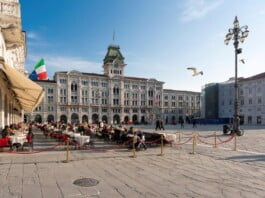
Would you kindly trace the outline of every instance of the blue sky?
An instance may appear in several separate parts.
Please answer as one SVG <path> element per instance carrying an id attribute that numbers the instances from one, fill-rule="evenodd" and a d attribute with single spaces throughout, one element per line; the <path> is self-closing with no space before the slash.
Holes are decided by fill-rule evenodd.
<path id="1" fill-rule="evenodd" d="M 164 87 L 172 89 L 200 91 L 202 84 L 213 82 L 223 82 L 234 75 L 234 55 L 232 43 L 224 46 L 224 38 L 228 30 L 232 26 L 235 15 L 239 18 L 240 25 L 249 25 L 250 35 L 241 46 L 244 52 L 238 57 L 246 59 L 246 64 L 239 64 L 239 76 L 247 77 L 259 73 L 264 72 L 265 32 L 264 20 L 265 16 L 265 1 L 261 0 L 140 0 L 129 1 L 125 0 L 20 0 L 21 5 L 23 29 L 27 32 L 27 56 L 26 69 L 31 72 L 35 63 L 41 58 L 45 59 L 49 77 L 52 78 L 55 71 L 66 71 L 75 69 L 84 72 L 102 73 L 103 59 L 106 53 L 108 45 L 113 43 L 112 37 L 114 29 L 116 37 L 114 43 L 120 45 L 126 63 L 125 74 L 127 76 L 154 78 L 165 82 Z M 185 69 L 192 66 L 204 71 L 204 76 L 191 77 L 191 72 Z"/>

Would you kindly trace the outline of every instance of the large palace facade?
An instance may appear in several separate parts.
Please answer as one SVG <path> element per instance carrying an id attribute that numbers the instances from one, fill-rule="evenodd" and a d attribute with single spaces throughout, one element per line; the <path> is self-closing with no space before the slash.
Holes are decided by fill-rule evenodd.
<path id="1" fill-rule="evenodd" d="M 35 81 L 45 89 L 45 96 L 41 104 L 35 110 L 29 119 L 41 122 L 49 121 L 80 122 L 86 121 L 89 123 L 95 123 L 102 121 L 112 124 L 127 123 L 154 123 L 156 119 L 161 119 L 168 123 L 177 123 L 180 117 L 194 117 L 199 115 L 200 109 L 200 93 L 196 92 L 169 90 L 162 89 L 164 83 L 155 79 L 151 79 L 125 76 L 124 71 L 126 66 L 123 55 L 120 51 L 120 47 L 116 45 L 110 45 L 103 62 L 104 73 L 100 74 L 79 72 L 74 70 L 66 72 L 56 72 L 54 76 L 54 80 L 40 81 Z"/>
<path id="2" fill-rule="evenodd" d="M 23 74 L 24 74 L 24 65 L 26 53 L 25 36 L 25 32 L 22 31 L 21 23 L 20 6 L 18 0 L 0 0 L 0 128 L 1 128 L 12 123 L 16 123 L 23 120 L 23 110 L 21 105 L 17 99 L 14 95 L 14 93 L 11 89 L 10 76 L 6 69 L 10 68 L 15 69 Z"/>

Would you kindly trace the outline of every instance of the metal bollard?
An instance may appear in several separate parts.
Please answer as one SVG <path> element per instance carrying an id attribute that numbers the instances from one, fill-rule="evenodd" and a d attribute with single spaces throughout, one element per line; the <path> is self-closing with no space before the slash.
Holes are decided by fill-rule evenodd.
<path id="1" fill-rule="evenodd" d="M 192 151 L 190 154 L 195 154 L 196 152 L 195 153 L 196 139 L 196 135 L 197 134 L 193 133 L 193 138 Z"/>
<path id="2" fill-rule="evenodd" d="M 217 148 L 217 135 L 215 131 L 214 136 L 214 148 Z"/>
<path id="3" fill-rule="evenodd" d="M 164 154 L 164 144 L 163 143 L 164 137 L 162 133 L 161 138 L 161 151 L 160 156 L 163 156 Z"/>
<path id="4" fill-rule="evenodd" d="M 178 140 L 180 144 L 181 141 L 181 132 L 179 132 Z"/>
<path id="5" fill-rule="evenodd" d="M 135 134 L 134 133 L 132 144 L 133 142 L 133 156 L 131 157 L 136 158 L 136 153 L 135 144 L 137 140 L 137 138 Z"/>
<path id="6" fill-rule="evenodd" d="M 237 136 L 235 132 L 234 135 L 234 151 L 237 151 Z"/>
<path id="7" fill-rule="evenodd" d="M 67 142 L 66 153 L 66 161 L 64 162 L 68 163 L 69 161 L 69 138 L 67 138 Z"/>

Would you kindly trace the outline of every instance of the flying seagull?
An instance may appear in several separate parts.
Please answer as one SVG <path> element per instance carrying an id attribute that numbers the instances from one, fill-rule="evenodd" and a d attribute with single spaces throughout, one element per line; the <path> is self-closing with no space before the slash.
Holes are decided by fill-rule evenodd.
<path id="1" fill-rule="evenodd" d="M 241 59 L 240 62 L 243 62 L 241 63 L 245 64 L 245 59 Z"/>
<path id="2" fill-rule="evenodd" d="M 194 67 L 189 67 L 186 69 L 191 70 L 192 70 L 192 76 L 203 75 L 203 71 L 198 72 L 196 68 Z"/>

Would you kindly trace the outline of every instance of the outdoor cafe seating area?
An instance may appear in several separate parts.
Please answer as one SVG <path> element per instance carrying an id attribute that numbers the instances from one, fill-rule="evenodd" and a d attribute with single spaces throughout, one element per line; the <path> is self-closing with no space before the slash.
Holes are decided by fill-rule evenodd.
<path id="1" fill-rule="evenodd" d="M 33 138 L 31 126 L 28 124 L 20 123 L 18 124 L 12 124 L 9 126 L 5 126 L 5 128 L 1 131 L 0 138 L 0 149 L 3 150 L 3 148 L 7 147 L 10 148 L 10 151 L 15 151 L 24 150 L 24 147 L 29 147 L 33 148 Z"/>
<path id="2" fill-rule="evenodd" d="M 87 147 L 94 148 L 96 141 L 103 141 L 107 144 L 114 145 L 112 144 L 120 145 L 124 144 L 128 148 L 132 148 L 132 140 L 135 134 L 136 138 L 136 145 L 139 145 L 139 151 L 141 146 L 145 149 L 147 149 L 145 142 L 147 142 L 149 146 L 160 144 L 161 135 L 162 135 L 171 142 L 176 141 L 176 135 L 174 134 L 157 133 L 153 132 L 153 133 L 141 131 L 141 129 L 132 127 L 127 128 L 121 125 L 116 125 L 114 126 L 101 123 L 94 125 L 90 125 L 86 123 L 74 124 L 65 124 L 58 122 L 54 123 L 50 123 L 36 125 L 43 131 L 44 136 L 56 139 L 58 141 L 66 142 L 68 138 L 69 144 L 75 146 L 75 148 L 86 149 Z M 165 139 L 164 144 L 169 143 Z"/>

